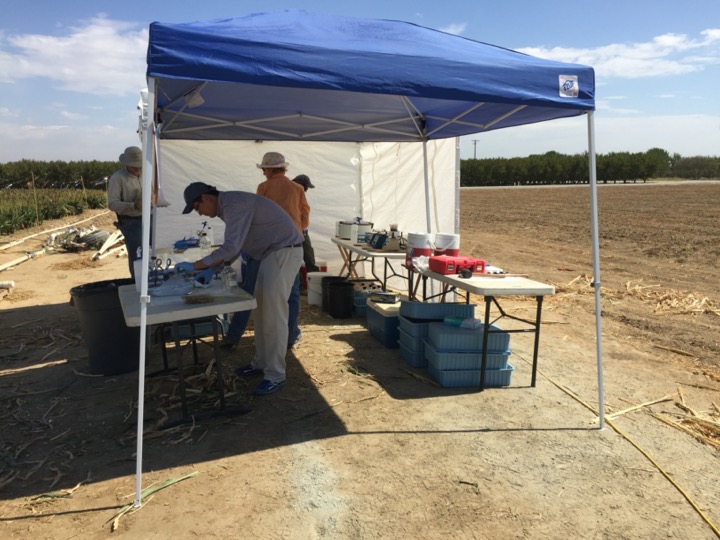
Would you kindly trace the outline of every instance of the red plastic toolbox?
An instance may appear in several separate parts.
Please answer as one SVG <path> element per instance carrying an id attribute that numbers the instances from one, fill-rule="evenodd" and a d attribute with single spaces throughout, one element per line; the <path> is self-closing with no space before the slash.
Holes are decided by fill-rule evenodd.
<path id="1" fill-rule="evenodd" d="M 485 269 L 485 260 L 468 257 L 444 256 L 431 256 L 429 259 L 429 267 L 431 271 L 441 274 L 457 274 L 462 270 L 467 269 L 474 273 L 484 273 Z"/>

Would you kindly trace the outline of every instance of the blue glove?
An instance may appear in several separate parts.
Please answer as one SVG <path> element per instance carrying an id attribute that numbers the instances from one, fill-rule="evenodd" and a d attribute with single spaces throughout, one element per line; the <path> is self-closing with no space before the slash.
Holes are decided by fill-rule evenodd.
<path id="1" fill-rule="evenodd" d="M 215 275 L 215 271 L 213 267 L 206 269 L 201 272 L 196 276 L 195 280 L 199 282 L 204 285 L 208 285 Z"/>
<path id="2" fill-rule="evenodd" d="M 194 268 L 193 263 L 189 262 L 179 262 L 181 263 L 176 263 L 174 267 L 174 271 L 176 274 L 183 273 L 189 274 L 194 272 Z"/>

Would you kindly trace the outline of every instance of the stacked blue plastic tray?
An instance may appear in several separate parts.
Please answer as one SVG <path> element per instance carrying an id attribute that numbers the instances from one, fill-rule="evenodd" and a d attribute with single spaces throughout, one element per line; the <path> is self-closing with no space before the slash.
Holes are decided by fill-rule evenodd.
<path id="1" fill-rule="evenodd" d="M 484 325 L 476 329 L 468 329 L 437 322 L 433 322 L 428 325 L 428 334 L 424 349 L 428 372 L 442 387 L 461 387 L 480 386 Z M 500 387 L 509 385 L 514 367 L 507 362 L 510 355 L 510 334 L 503 331 L 495 325 L 491 325 L 488 342 L 484 385 L 488 387 Z"/>
<path id="2" fill-rule="evenodd" d="M 401 356 L 409 365 L 419 368 L 423 368 L 427 366 L 425 351 L 425 343 L 428 333 L 428 328 L 431 323 L 441 321 L 447 316 L 458 316 L 468 318 L 473 318 L 475 305 L 455 303 L 427 303 L 407 301 L 401 301 L 399 313 L 399 343 Z"/>

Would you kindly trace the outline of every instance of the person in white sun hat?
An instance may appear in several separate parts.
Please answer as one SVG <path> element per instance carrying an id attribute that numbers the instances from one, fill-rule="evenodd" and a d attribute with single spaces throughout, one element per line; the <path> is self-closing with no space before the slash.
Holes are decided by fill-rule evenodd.
<path id="1" fill-rule="evenodd" d="M 108 208 L 116 214 L 117 218 L 116 225 L 123 234 L 128 256 L 129 268 L 131 277 L 135 279 L 133 262 L 137 259 L 138 249 L 142 244 L 142 169 L 143 159 L 142 150 L 135 146 L 130 146 L 119 156 L 119 160 L 123 167 L 114 173 L 109 180 L 107 194 Z"/>
<path id="2" fill-rule="evenodd" d="M 305 191 L 301 186 L 295 183 L 286 176 L 286 172 L 289 166 L 283 154 L 276 152 L 267 152 L 263 157 L 262 162 L 256 166 L 261 169 L 265 180 L 258 185 L 256 193 L 275 202 L 286 211 L 301 234 L 308 228 L 309 223 L 310 207 L 305 196 Z M 301 332 L 297 323 L 300 309 L 300 272 L 296 277 L 288 300 L 289 308 L 289 323 L 288 348 L 292 348 L 301 338 Z"/>

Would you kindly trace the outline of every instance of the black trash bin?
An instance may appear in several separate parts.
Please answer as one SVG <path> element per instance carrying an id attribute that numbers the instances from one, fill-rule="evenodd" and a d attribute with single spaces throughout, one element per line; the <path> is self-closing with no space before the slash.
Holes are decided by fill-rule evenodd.
<path id="1" fill-rule="evenodd" d="M 322 304 L 322 310 L 328 313 L 329 309 L 329 287 L 331 283 L 342 281 L 346 281 L 348 279 L 346 277 L 338 276 L 324 276 L 321 280 Z"/>
<path id="2" fill-rule="evenodd" d="M 329 290 L 328 313 L 333 318 L 338 319 L 351 318 L 354 305 L 354 296 L 355 288 L 354 283 L 347 281 L 334 281 L 329 284 Z"/>
<path id="3" fill-rule="evenodd" d="M 71 302 L 74 306 L 79 319 L 82 335 L 88 350 L 88 369 L 91 374 L 114 375 L 132 372 L 139 368 L 140 327 L 127 327 L 118 295 L 118 286 L 133 284 L 133 280 L 129 278 L 96 282 L 78 286 L 71 289 Z"/>

